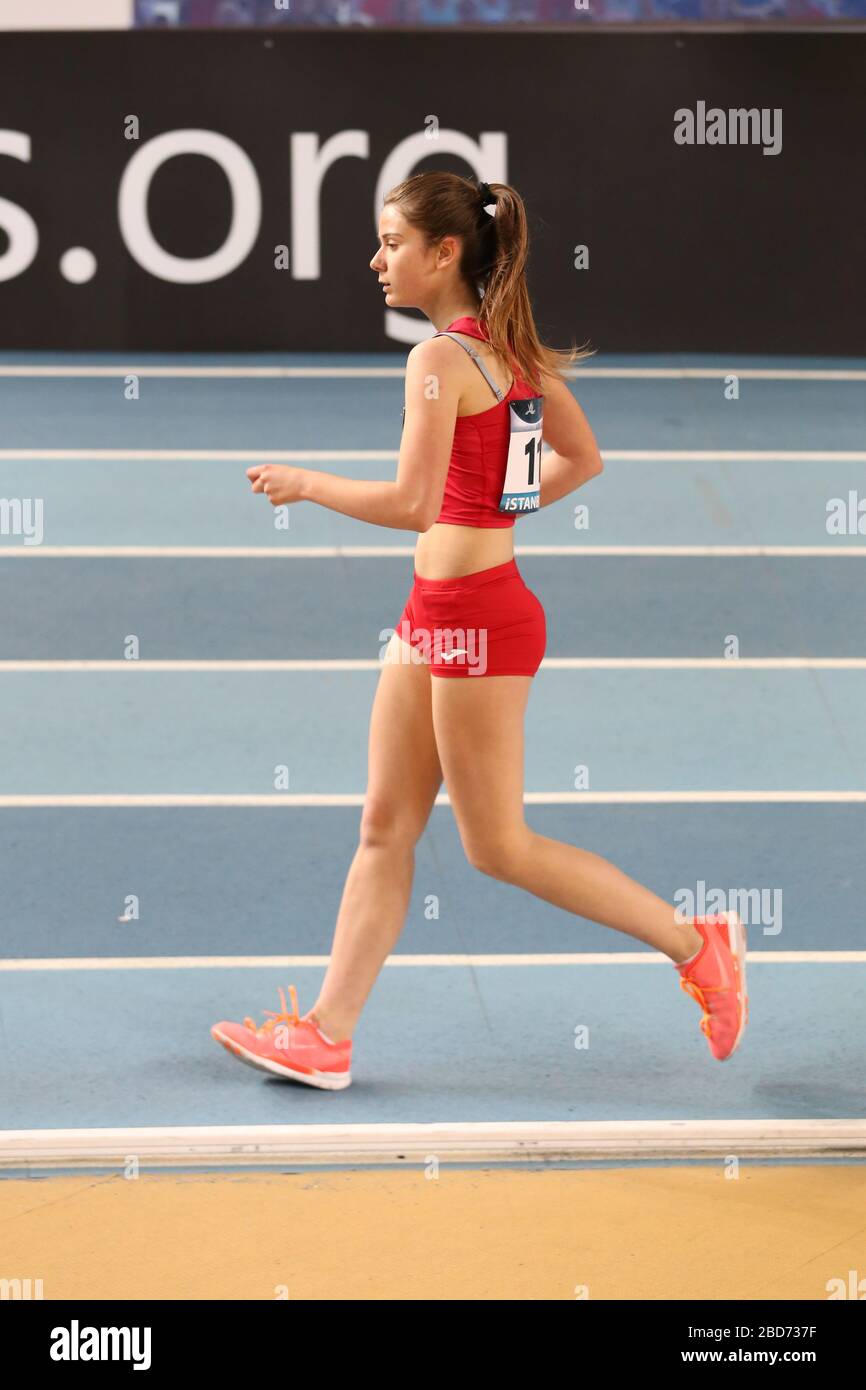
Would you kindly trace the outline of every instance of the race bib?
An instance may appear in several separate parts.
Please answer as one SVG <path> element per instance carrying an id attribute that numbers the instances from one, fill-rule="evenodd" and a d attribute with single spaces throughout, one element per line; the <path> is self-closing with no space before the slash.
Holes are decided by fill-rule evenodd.
<path id="1" fill-rule="evenodd" d="M 540 504 L 543 396 L 509 401 L 510 436 L 503 490 L 498 506 L 500 512 L 521 513 L 539 509 Z"/>

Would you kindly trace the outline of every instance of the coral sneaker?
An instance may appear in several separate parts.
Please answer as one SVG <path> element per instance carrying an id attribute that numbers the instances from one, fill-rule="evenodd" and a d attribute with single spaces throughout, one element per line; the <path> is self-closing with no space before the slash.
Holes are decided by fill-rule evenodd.
<path id="1" fill-rule="evenodd" d="M 247 1016 L 242 1024 L 223 1020 L 211 1028 L 211 1036 L 241 1061 L 274 1075 L 323 1089 L 336 1090 L 350 1086 L 351 1039 L 333 1043 L 321 1032 L 312 1018 L 299 1018 L 295 986 L 289 986 L 293 1012 L 288 1013 L 283 989 L 279 989 L 282 1013 L 266 1010 L 267 1020 L 260 1028 Z"/>
<path id="2" fill-rule="evenodd" d="M 748 998 L 746 990 L 746 931 L 736 912 L 730 911 L 717 915 L 689 919 L 703 938 L 703 945 L 692 958 L 675 966 L 681 977 L 680 986 L 700 1004 L 703 1014 L 700 1026 L 706 1037 L 713 1057 L 723 1061 L 732 1054 L 739 1044 L 748 1018 Z"/>

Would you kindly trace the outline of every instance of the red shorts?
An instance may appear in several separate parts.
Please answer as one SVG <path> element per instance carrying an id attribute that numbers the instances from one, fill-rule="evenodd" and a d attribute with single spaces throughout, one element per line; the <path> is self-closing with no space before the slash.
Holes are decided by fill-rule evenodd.
<path id="1" fill-rule="evenodd" d="M 414 583 L 395 631 L 416 653 L 408 660 L 418 660 L 429 666 L 431 675 L 446 677 L 513 675 L 535 675 L 546 648 L 546 620 L 542 604 L 525 584 L 513 557 L 509 562 L 459 577 L 434 580 L 414 575 Z"/>

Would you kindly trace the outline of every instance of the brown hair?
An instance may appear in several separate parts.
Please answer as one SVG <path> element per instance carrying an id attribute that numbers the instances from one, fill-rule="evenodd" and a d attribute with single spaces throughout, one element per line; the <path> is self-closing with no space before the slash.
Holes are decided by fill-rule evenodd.
<path id="1" fill-rule="evenodd" d="M 415 174 L 389 190 L 383 204 L 396 203 L 410 225 L 420 228 L 429 247 L 449 234 L 463 239 L 461 274 L 483 296 L 477 318 L 493 349 L 501 353 L 520 377 L 542 395 L 541 371 L 560 378 L 571 363 L 593 355 L 596 349 L 556 349 L 544 345 L 537 335 L 525 275 L 529 244 L 525 206 L 518 190 L 505 183 L 487 185 L 496 197 L 494 216 L 484 209 L 476 183 L 455 173 L 434 171 Z"/>

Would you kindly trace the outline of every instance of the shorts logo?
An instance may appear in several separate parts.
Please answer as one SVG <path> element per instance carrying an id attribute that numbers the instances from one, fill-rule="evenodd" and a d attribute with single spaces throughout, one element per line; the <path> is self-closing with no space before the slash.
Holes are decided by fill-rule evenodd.
<path id="1" fill-rule="evenodd" d="M 450 660 L 457 656 L 463 655 L 467 655 L 468 653 L 467 649 L 456 649 L 442 654 L 441 659 L 444 661 Z"/>

